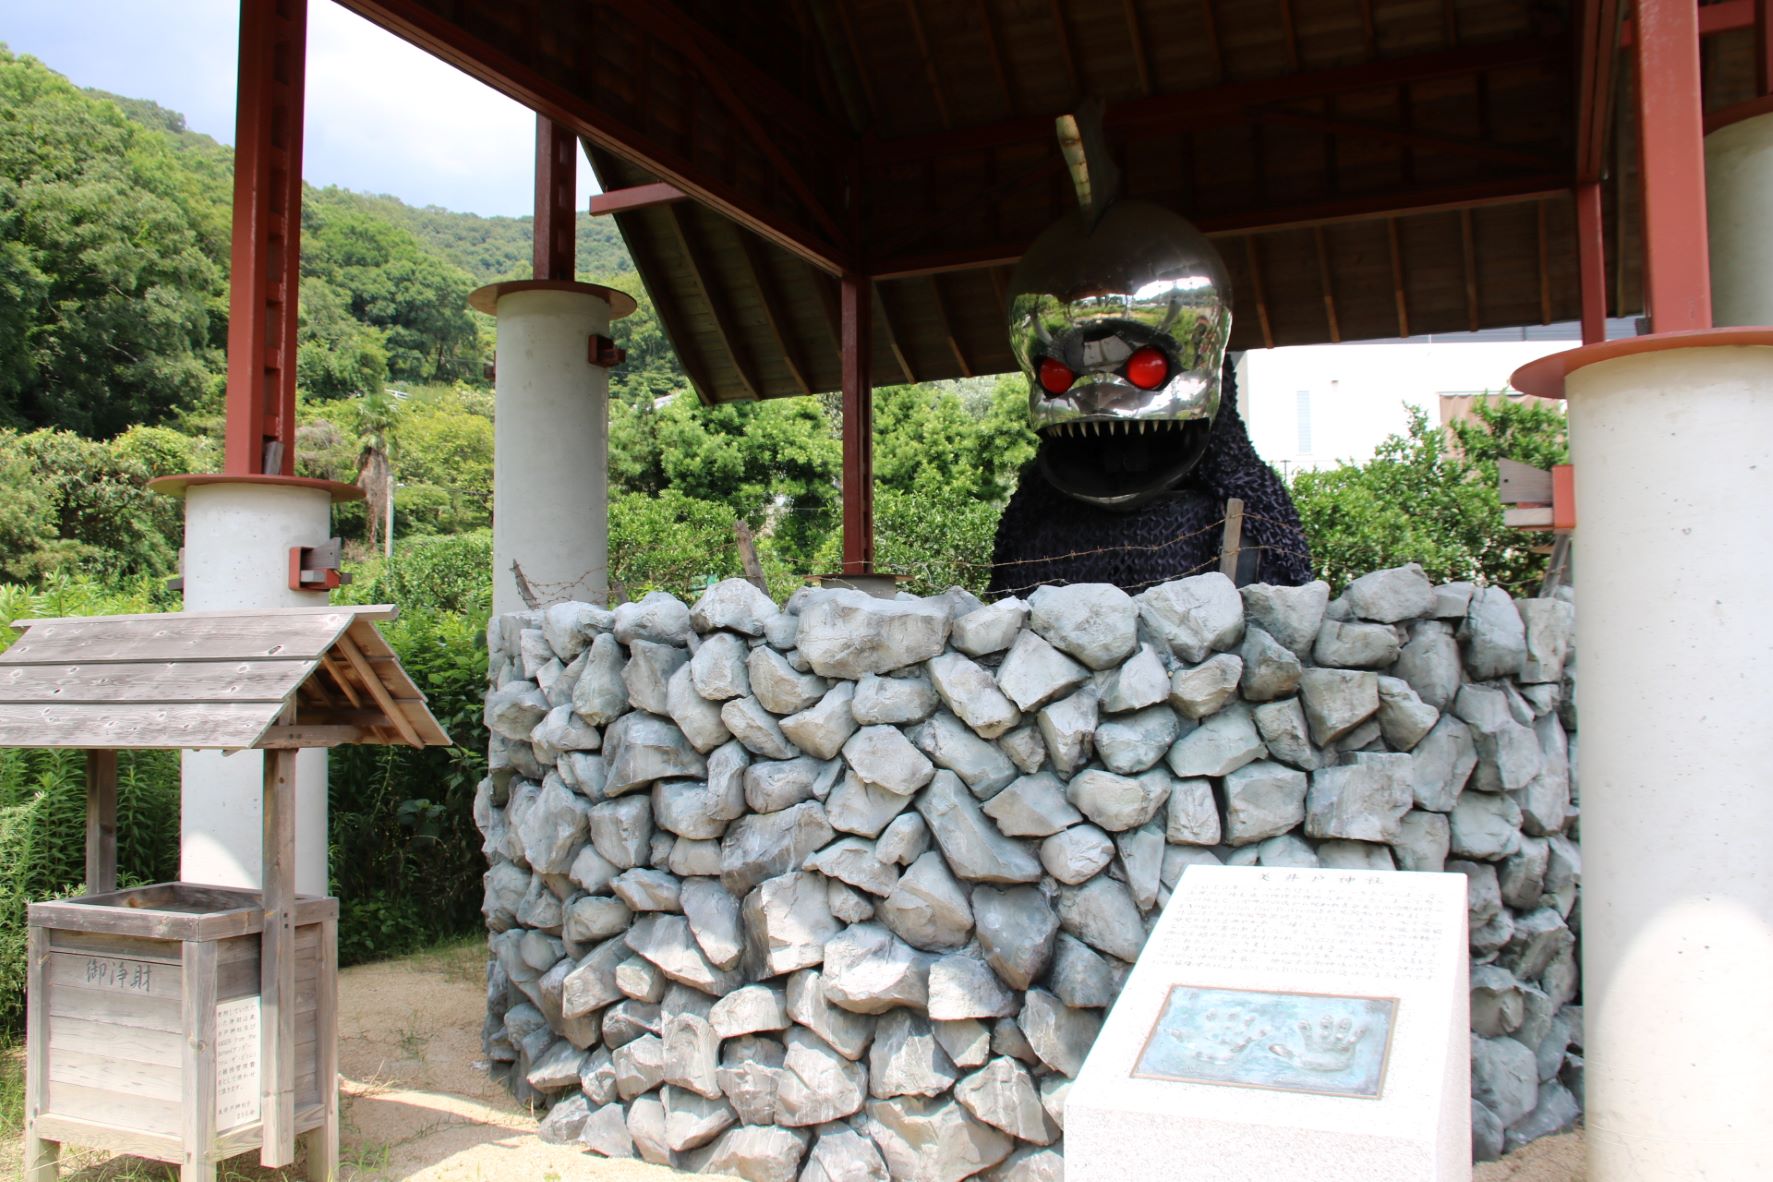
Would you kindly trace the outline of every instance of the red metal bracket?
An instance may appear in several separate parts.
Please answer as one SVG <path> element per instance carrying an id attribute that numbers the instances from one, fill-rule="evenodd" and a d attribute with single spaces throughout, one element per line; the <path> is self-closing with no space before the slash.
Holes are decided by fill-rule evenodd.
<path id="1" fill-rule="evenodd" d="M 342 558 L 342 541 L 335 537 L 320 545 L 310 547 L 296 546 L 289 549 L 289 586 L 293 591 L 321 591 L 334 589 L 352 582 L 352 576 L 340 569 Z"/>
<path id="2" fill-rule="evenodd" d="M 625 362 L 626 351 L 615 344 L 611 338 L 597 334 L 591 334 L 588 339 L 588 360 L 590 364 L 606 368 L 612 368 Z"/>
<path id="3" fill-rule="evenodd" d="M 1551 468 L 1552 484 L 1552 528 L 1558 532 L 1573 531 L 1576 527 L 1576 514 L 1574 486 L 1574 470 L 1572 464 L 1555 465 Z"/>

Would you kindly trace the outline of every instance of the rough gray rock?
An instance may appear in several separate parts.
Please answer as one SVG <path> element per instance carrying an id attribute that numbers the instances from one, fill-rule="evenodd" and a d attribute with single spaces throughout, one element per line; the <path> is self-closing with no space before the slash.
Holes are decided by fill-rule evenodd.
<path id="1" fill-rule="evenodd" d="M 1141 644 L 1135 654 L 1105 679 L 1101 691 L 1100 705 L 1103 711 L 1111 714 L 1137 710 L 1163 702 L 1169 694 L 1170 678 L 1156 649 L 1151 644 Z"/>
<path id="2" fill-rule="evenodd" d="M 705 1145 L 737 1120 L 736 1112 L 722 1099 L 711 1099 L 675 1086 L 668 1085 L 662 1089 L 661 1097 L 665 1112 L 665 1143 L 672 1152 L 679 1153 Z"/>
<path id="3" fill-rule="evenodd" d="M 1087 686 L 1068 696 L 1050 704 L 1038 712 L 1037 723 L 1055 769 L 1061 776 L 1069 776 L 1088 760 L 1099 715 L 1099 700 L 1093 688 Z"/>
<path id="4" fill-rule="evenodd" d="M 755 977 L 766 978 L 821 964 L 826 944 L 843 928 L 829 910 L 824 880 L 817 874 L 795 871 L 764 880 L 746 896 L 741 912 L 749 949 L 747 966 Z"/>
<path id="5" fill-rule="evenodd" d="M 1506 969 L 1494 964 L 1482 964 L 1471 967 L 1470 1002 L 1471 1029 L 1479 1035 L 1491 1038 L 1511 1034 L 1520 1029 L 1525 1017 L 1525 995 L 1520 981 Z"/>
<path id="6" fill-rule="evenodd" d="M 1064 1172 L 1063 1156 L 1054 1149 L 1024 1146 L 1013 1153 L 995 1168 L 981 1177 L 987 1182 L 1063 1182 Z"/>
<path id="7" fill-rule="evenodd" d="M 1419 872 L 1442 872 L 1450 849 L 1450 829 L 1446 816 L 1416 808 L 1406 814 L 1399 823 L 1397 835 L 1393 840 L 1392 848 L 1400 870 Z"/>
<path id="8" fill-rule="evenodd" d="M 1146 933 L 1139 910 L 1126 886 L 1105 875 L 1099 875 L 1079 887 L 1065 887 L 1060 890 L 1057 908 L 1060 926 L 1088 945 L 1120 960 L 1133 962 L 1145 942 Z"/>
<path id="9" fill-rule="evenodd" d="M 892 1178 L 913 1182 L 956 1182 L 975 1175 L 1008 1157 L 1015 1142 L 1000 1131 L 974 1119 L 952 1099 L 896 1098 L 868 1102 L 865 1130 L 879 1148 Z"/>
<path id="10" fill-rule="evenodd" d="M 1281 644 L 1301 657 L 1308 655 L 1322 623 L 1329 600 L 1328 583 L 1316 581 L 1299 587 L 1290 587 L 1261 584 L 1241 588 L 1243 604 L 1250 623 L 1259 626 Z"/>
<path id="11" fill-rule="evenodd" d="M 697 694 L 713 703 L 751 694 L 748 670 L 749 648 L 741 638 L 729 632 L 717 632 L 706 637 L 689 662 L 691 683 Z"/>
<path id="12" fill-rule="evenodd" d="M 559 1091 L 578 1082 L 579 1072 L 586 1054 L 563 1037 L 552 1042 L 547 1051 L 538 1058 L 527 1074 L 526 1079 L 530 1086 L 541 1092 Z"/>
<path id="13" fill-rule="evenodd" d="M 1537 1064 L 1533 1051 L 1511 1038 L 1483 1038 L 1474 1036 L 1471 1043 L 1472 1097 L 1492 1111 L 1506 1128 L 1532 1111 L 1537 1104 L 1538 1088 Z"/>
<path id="14" fill-rule="evenodd" d="M 869 674 L 856 683 L 851 709 L 854 718 L 861 725 L 900 725 L 921 722 L 933 713 L 938 701 L 934 688 L 923 675 L 913 675 L 886 677 Z"/>
<path id="15" fill-rule="evenodd" d="M 834 829 L 866 837 L 879 836 L 912 802 L 913 797 L 865 783 L 852 773 L 845 773 L 826 801 L 827 820 Z"/>
<path id="16" fill-rule="evenodd" d="M 913 812 L 895 818 L 880 835 L 875 845 L 875 854 L 881 861 L 902 866 L 908 865 L 922 855 L 931 846 L 927 824 L 919 814 Z"/>
<path id="17" fill-rule="evenodd" d="M 1450 715 L 1443 715 L 1427 735 L 1413 749 L 1410 767 L 1410 783 L 1417 805 L 1422 808 L 1443 813 L 1451 811 L 1478 763 L 1471 729 L 1462 720 Z"/>
<path id="18" fill-rule="evenodd" d="M 1011 837 L 1047 837 L 1083 819 L 1081 813 L 1066 799 L 1065 788 L 1055 776 L 1043 772 L 1019 778 L 984 804 L 981 811 L 993 820 L 1004 835 Z"/>
<path id="19" fill-rule="evenodd" d="M 1245 701 L 1266 702 L 1292 694 L 1297 688 L 1303 668 L 1298 656 L 1262 629 L 1251 624 L 1247 629 L 1238 655 L 1243 664 L 1238 690 Z"/>
<path id="20" fill-rule="evenodd" d="M 1067 798 L 1088 818 L 1105 829 L 1116 832 L 1146 824 L 1162 808 L 1168 797 L 1170 786 L 1167 777 L 1157 776 L 1128 777 L 1092 767 L 1076 775 L 1067 787 Z"/>
<path id="21" fill-rule="evenodd" d="M 845 924 L 867 922 L 875 918 L 876 904 L 874 897 L 861 892 L 840 881 L 827 880 L 827 903 L 832 915 Z"/>
<path id="22" fill-rule="evenodd" d="M 688 920 L 682 914 L 652 913 L 639 917 L 624 937 L 628 946 L 654 964 L 669 978 L 708 994 L 719 995 L 732 990 L 742 983 L 736 973 L 717 969 L 704 954 L 694 938 Z"/>
<path id="23" fill-rule="evenodd" d="M 946 653 L 930 660 L 926 665 L 931 681 L 943 703 L 983 739 L 995 739 L 1021 722 L 1021 713 L 1017 706 L 1001 692 L 991 674 L 971 659 L 958 653 Z"/>
<path id="24" fill-rule="evenodd" d="M 867 1094 L 867 1073 L 865 1067 L 846 1058 L 809 1030 L 797 1026 L 789 1030 L 785 1040 L 786 1051 L 776 1091 L 776 1121 L 785 1127 L 803 1127 L 840 1119 L 860 1110 Z"/>
<path id="25" fill-rule="evenodd" d="M 856 679 L 867 673 L 881 674 L 939 656 L 947 640 L 951 620 L 946 605 L 930 600 L 879 599 L 859 591 L 837 590 L 826 592 L 801 612 L 796 646 L 820 676 Z"/>
<path id="26" fill-rule="evenodd" d="M 1108 835 L 1093 825 L 1080 823 L 1047 838 L 1040 845 L 1039 857 L 1045 870 L 1062 884 L 1079 884 L 1091 878 L 1110 862 L 1114 853 L 1114 846 Z"/>
<path id="27" fill-rule="evenodd" d="M 930 1021 L 923 1016 L 903 1009 L 895 1009 L 882 1016 L 877 1023 L 875 1038 L 869 1052 L 868 1075 L 870 1094 L 881 1099 L 902 1095 L 935 1096 L 947 1092 L 960 1075 L 936 1039 Z"/>
<path id="28" fill-rule="evenodd" d="M 1515 605 L 1523 623 L 1526 654 L 1520 669 L 1520 681 L 1533 684 L 1561 682 L 1574 633 L 1574 606 L 1554 597 L 1517 600 Z"/>
<path id="29" fill-rule="evenodd" d="M 617 1048 L 611 1054 L 616 1077 L 617 1094 L 626 1103 L 658 1087 L 662 1083 L 664 1072 L 664 1058 L 663 1041 L 657 1035 L 645 1034 Z"/>
<path id="30" fill-rule="evenodd" d="M 972 900 L 978 940 L 986 961 L 1002 980 L 1015 989 L 1026 989 L 1047 968 L 1060 921 L 1043 893 L 1034 887 L 1017 887 L 1002 891 L 980 886 L 973 891 Z"/>
<path id="31" fill-rule="evenodd" d="M 1420 698 L 1407 682 L 1400 678 L 1382 676 L 1378 679 L 1379 707 L 1377 718 L 1385 741 L 1394 750 L 1404 752 L 1412 750 L 1432 729 L 1439 717 L 1439 712 Z"/>
<path id="32" fill-rule="evenodd" d="M 570 751 L 597 751 L 601 745 L 601 736 L 598 730 L 579 717 L 568 704 L 554 706 L 532 732 L 530 736 L 532 743 L 558 753 Z"/>
<path id="33" fill-rule="evenodd" d="M 1320 865 L 1324 868 L 1363 871 L 1391 871 L 1397 868 L 1388 847 L 1368 842 L 1335 839 L 1320 842 L 1315 850 Z"/>
<path id="34" fill-rule="evenodd" d="M 843 1125 L 834 1125 L 820 1131 L 812 1146 L 798 1182 L 891 1182 L 886 1166 L 874 1144 L 860 1132 Z"/>
<path id="35" fill-rule="evenodd" d="M 748 1034 L 786 1029 L 789 1023 L 783 989 L 761 984 L 754 984 L 738 989 L 715 1002 L 709 1014 L 709 1022 L 716 1035 L 723 1040 L 736 1038 Z"/>
<path id="36" fill-rule="evenodd" d="M 1015 597 L 1006 597 L 986 606 L 957 617 L 952 626 L 950 639 L 955 649 L 975 657 L 997 653 L 1010 646 L 1028 618 L 1029 608 L 1023 600 Z"/>
<path id="37" fill-rule="evenodd" d="M 1166 753 L 1178 736 L 1180 724 L 1174 712 L 1160 704 L 1134 713 L 1112 717 L 1098 726 L 1093 740 L 1096 754 L 1111 771 L 1127 775 L 1137 774 L 1154 766 Z"/>
<path id="38" fill-rule="evenodd" d="M 945 951 L 962 947 L 970 937 L 973 927 L 973 918 L 965 891 L 949 870 L 941 855 L 932 850 L 919 857 L 903 874 L 877 909 L 880 920 L 895 934 L 914 947 L 930 951 Z"/>
<path id="39" fill-rule="evenodd" d="M 841 682 L 828 691 L 816 704 L 780 720 L 782 733 L 801 750 L 821 760 L 835 759 L 844 744 L 859 728 L 851 708 L 855 693 L 854 683 Z"/>
<path id="40" fill-rule="evenodd" d="M 1295 697 L 1254 706 L 1252 716 L 1265 747 L 1274 758 L 1295 767 L 1310 771 L 1319 766 L 1323 759 L 1310 742 L 1305 713 L 1301 701 Z"/>
<path id="41" fill-rule="evenodd" d="M 589 724 L 597 726 L 607 725 L 629 710 L 628 692 L 622 677 L 626 656 L 621 644 L 610 633 L 599 633 L 585 654 L 586 663 L 573 689 L 571 703 L 576 713 Z"/>
<path id="42" fill-rule="evenodd" d="M 594 814 L 593 806 L 570 790 L 556 777 L 549 777 L 517 827 L 525 857 L 533 869 L 545 874 L 564 874 L 570 869 L 575 852 L 584 840 Z"/>
<path id="43" fill-rule="evenodd" d="M 918 750 L 896 727 L 876 725 L 861 728 L 842 745 L 843 757 L 859 779 L 866 783 L 903 795 L 914 793 L 930 781 L 936 770 L 931 760 Z"/>
<path id="44" fill-rule="evenodd" d="M 766 624 L 778 614 L 779 609 L 766 593 L 742 578 L 729 578 L 708 589 L 690 610 L 690 621 L 698 632 L 705 634 L 723 629 L 753 637 L 764 635 Z"/>
<path id="45" fill-rule="evenodd" d="M 1379 704 L 1377 678 L 1375 673 L 1340 669 L 1312 668 L 1304 671 L 1301 680 L 1301 695 L 1313 742 L 1321 746 L 1345 735 L 1377 712 Z"/>
<path id="46" fill-rule="evenodd" d="M 998 746 L 1010 759 L 1014 766 L 1024 774 L 1034 774 L 1044 766 L 1047 756 L 1045 743 L 1037 724 L 1025 722 L 1023 726 L 1015 729 L 998 740 Z"/>
<path id="47" fill-rule="evenodd" d="M 692 632 L 689 609 L 675 597 L 665 592 L 655 591 L 647 594 L 639 601 L 619 605 L 614 611 L 613 626 L 615 639 L 628 646 L 639 640 L 656 643 L 682 645 L 686 644 Z"/>
<path id="48" fill-rule="evenodd" d="M 671 676 L 689 660 L 689 654 L 685 649 L 674 645 L 637 639 L 630 644 L 630 658 L 623 668 L 621 676 L 627 689 L 630 702 L 635 708 L 657 715 L 668 714 L 668 687 Z"/>
<path id="49" fill-rule="evenodd" d="M 634 912 L 657 911 L 680 911 L 680 881 L 666 871 L 643 867 L 635 867 L 617 875 L 612 879 L 611 887 L 615 895 Z"/>
<path id="50" fill-rule="evenodd" d="M 1425 703 L 1444 712 L 1450 707 L 1462 683 L 1462 662 L 1458 645 L 1447 625 L 1437 621 L 1419 621 L 1409 626 L 1409 637 L 1391 671 L 1393 675 L 1406 681 Z"/>
<path id="51" fill-rule="evenodd" d="M 1167 760 L 1170 768 L 1179 778 L 1224 776 L 1264 755 L 1266 750 L 1249 709 L 1240 704 L 1222 710 L 1209 718 L 1193 731 L 1179 738 L 1168 754 Z"/>
<path id="52" fill-rule="evenodd" d="M 1025 1067 L 1011 1059 L 1000 1057 L 989 1062 L 985 1067 L 961 1080 L 954 1088 L 955 1100 L 977 1119 L 1018 1139 L 1038 1145 L 1051 1144 L 1058 1132 L 1045 1113 L 1032 1077 Z"/>
<path id="53" fill-rule="evenodd" d="M 1389 759 L 1320 769 L 1312 774 L 1306 801 L 1305 832 L 1314 838 L 1336 838 L 1387 843 L 1397 838 L 1402 817 L 1410 809 L 1413 799 L 1402 769 Z"/>
<path id="54" fill-rule="evenodd" d="M 1297 835 L 1289 833 L 1270 838 L 1253 847 L 1256 857 L 1253 863 L 1272 868 L 1319 868 L 1322 864 L 1313 848 Z M 1250 853 L 1250 846 L 1239 853 Z"/>
<path id="55" fill-rule="evenodd" d="M 737 965 L 743 952 L 742 926 L 739 900 L 712 878 L 697 877 L 684 880 L 681 888 L 680 902 L 694 940 L 705 956 L 717 969 L 730 969 Z"/>
<path id="56" fill-rule="evenodd" d="M 1508 1127 L 1504 1140 L 1504 1151 L 1511 1152 L 1537 1139 L 1570 1129 L 1581 1116 L 1581 1105 L 1573 1093 L 1557 1081 L 1548 1081 L 1539 1086 L 1536 1107 L 1527 1115 Z"/>
<path id="57" fill-rule="evenodd" d="M 1041 871 L 1038 859 L 1024 844 L 1003 836 L 982 813 L 954 773 L 944 770 L 936 774 L 915 804 L 918 812 L 922 814 L 951 869 L 958 877 L 972 881 L 1005 883 L 1038 881 Z"/>
<path id="58" fill-rule="evenodd" d="M 990 1028 L 977 1019 L 948 1020 L 934 1020 L 933 1027 L 937 1042 L 958 1068 L 967 1069 L 980 1066 L 990 1058 Z M 1017 1007 L 1012 1002 L 1007 1012 L 1015 1012 Z"/>
<path id="59" fill-rule="evenodd" d="M 583 896 L 564 909 L 563 939 L 575 944 L 583 945 L 603 940 L 626 929 L 631 921 L 632 911 L 618 899 L 598 896 Z"/>
<path id="60" fill-rule="evenodd" d="M 1052 966 L 1048 981 L 1050 989 L 1065 1005 L 1075 1008 L 1105 1008 L 1111 1004 L 1117 991 L 1114 977 L 1107 959 L 1068 933 L 1060 933 L 1057 939 Z"/>
<path id="61" fill-rule="evenodd" d="M 589 1152 L 607 1158 L 624 1159 L 636 1157 L 634 1144 L 628 1132 L 625 1112 L 621 1106 L 608 1103 L 588 1113 L 586 1122 L 582 1127 L 579 1140 Z"/>
<path id="62" fill-rule="evenodd" d="M 1222 828 L 1210 781 L 1201 777 L 1174 781 L 1168 797 L 1164 833 L 1165 840 L 1172 844 L 1217 845 L 1222 837 Z"/>
<path id="63" fill-rule="evenodd" d="M 1213 572 L 1155 586 L 1137 596 L 1140 618 L 1153 634 L 1165 641 L 1177 657 L 1188 664 L 1198 664 L 1213 652 L 1231 649 L 1241 640 L 1244 624 L 1244 604 L 1234 583 L 1221 573 Z"/>
<path id="64" fill-rule="evenodd" d="M 956 953 L 936 958 L 929 968 L 928 1014 L 939 1023 L 1002 1017 L 1015 1013 L 1018 1008 L 1017 1001 L 985 962 L 968 953 Z M 1026 929 L 1024 934 L 1037 941 L 1051 941 L 1057 919 L 1050 919 L 1046 927 L 1033 926 Z M 997 935 L 998 928 L 994 926 L 994 938 L 1013 939 L 1007 932 Z M 999 926 L 1001 916 L 994 914 L 990 922 Z"/>
<path id="65" fill-rule="evenodd" d="M 727 701 L 721 708 L 721 719 L 734 736 L 753 754 L 770 759 L 790 759 L 801 753 L 783 733 L 775 717 L 765 709 L 756 697 L 750 696 Z"/>
<path id="66" fill-rule="evenodd" d="M 759 813 L 776 812 L 807 800 L 826 797 L 842 769 L 840 763 L 801 757 L 787 760 L 756 762 L 747 767 L 743 777 L 744 797 L 751 811 Z"/>
<path id="67" fill-rule="evenodd" d="M 1343 592 L 1351 611 L 1357 618 L 1384 623 L 1394 623 L 1433 614 L 1436 599 L 1433 587 L 1419 565 L 1410 565 L 1367 573 L 1352 581 Z"/>
<path id="68" fill-rule="evenodd" d="M 881 925 L 865 924 L 848 926 L 826 945 L 822 983 L 825 997 L 837 1006 L 859 1014 L 879 1014 L 899 1006 L 925 1007 L 928 999 L 928 958 L 912 949 Z"/>
<path id="69" fill-rule="evenodd" d="M 731 739 L 732 735 L 722 720 L 720 706 L 695 690 L 691 665 L 683 665 L 671 676 L 666 693 L 666 712 L 697 752 L 705 754 Z M 701 651 L 706 652 L 709 647 L 706 643 Z"/>
<path id="70" fill-rule="evenodd" d="M 605 795 L 613 797 L 649 786 L 660 779 L 702 778 L 707 772 L 707 762 L 690 744 L 682 730 L 665 718 L 646 713 L 630 713 L 617 720 L 606 730 L 604 751 L 606 770 Z"/>
<path id="71" fill-rule="evenodd" d="M 483 717 L 486 726 L 497 734 L 512 740 L 527 742 L 532 731 L 546 716 L 552 706 L 539 688 L 527 681 L 514 681 L 487 693 Z"/>
<path id="72" fill-rule="evenodd" d="M 1272 761 L 1260 761 L 1236 770 L 1224 778 L 1225 816 L 1225 841 L 1234 846 L 1246 845 L 1293 830 L 1304 821 L 1308 780 L 1305 773 Z"/>
<path id="73" fill-rule="evenodd" d="M 749 691 L 765 709 L 777 715 L 794 714 L 811 706 L 827 692 L 831 683 L 815 674 L 798 671 L 781 654 L 766 646 L 751 649 L 747 661 Z"/>
<path id="74" fill-rule="evenodd" d="M 1033 710 L 1069 692 L 1089 680 L 1090 673 L 1086 667 L 1062 652 L 1034 631 L 1026 629 L 1017 638 L 997 671 L 997 683 L 1001 691 L 1022 710 Z"/>
<path id="75" fill-rule="evenodd" d="M 1501 1121 L 1484 1105 L 1473 1098 L 1471 1105 L 1472 1154 L 1474 1163 L 1494 1161 L 1501 1158 L 1504 1152 L 1505 1134 Z"/>
<path id="76" fill-rule="evenodd" d="M 841 838 L 805 860 L 805 867 L 875 895 L 884 897 L 892 893 L 901 876 L 892 861 L 877 857 L 875 844 L 858 837 Z"/>
<path id="77" fill-rule="evenodd" d="M 662 1039 L 665 1059 L 664 1083 L 684 1088 L 709 1099 L 718 1099 L 720 1095 L 717 1078 L 719 1039 L 707 1018 L 700 1013 L 690 1011 L 666 1012 L 663 1021 Z"/>
<path id="78" fill-rule="evenodd" d="M 693 1172 L 740 1176 L 750 1182 L 795 1182 L 810 1135 L 802 1128 L 742 1126 L 727 1130 L 708 1146 L 685 1156 L 682 1165 Z"/>
<path id="79" fill-rule="evenodd" d="M 1187 719 L 1198 720 L 1213 714 L 1236 696 L 1243 669 L 1242 658 L 1231 653 L 1220 653 L 1191 668 L 1178 669 L 1172 678 L 1169 699 L 1171 705 Z"/>
<path id="80" fill-rule="evenodd" d="M 787 982 L 786 1001 L 788 1015 L 795 1022 L 811 1030 L 845 1057 L 854 1060 L 860 1058 L 872 1037 L 873 1025 L 872 1019 L 834 1005 L 826 994 L 821 973 L 808 970 L 793 974 Z"/>
<path id="81" fill-rule="evenodd" d="M 1388 625 L 1326 620 L 1320 630 L 1312 651 L 1312 659 L 1319 665 L 1342 668 L 1377 669 L 1391 665 L 1397 658 L 1400 648 L 1395 630 Z"/>
<path id="82" fill-rule="evenodd" d="M 1102 1017 L 1092 1011 L 1070 1008 L 1046 990 L 1036 988 L 1027 991 L 1018 1023 L 1034 1052 L 1050 1068 L 1069 1077 L 1076 1076 L 1101 1027 Z"/>
<path id="83" fill-rule="evenodd" d="M 801 866 L 807 855 L 829 843 L 835 835 L 819 803 L 808 801 L 776 813 L 748 815 L 729 825 L 721 844 L 721 882 L 731 893 L 744 894 L 761 881 Z"/>
<path id="84" fill-rule="evenodd" d="M 1488 586 L 1475 589 L 1466 615 L 1459 628 L 1459 639 L 1464 645 L 1466 670 L 1474 681 L 1482 681 L 1500 677 L 1518 677 L 1527 656 L 1525 627 L 1514 601 L 1503 588 Z"/>
<path id="85" fill-rule="evenodd" d="M 1040 587 L 1029 596 L 1029 626 L 1047 641 L 1095 671 L 1116 666 L 1135 650 L 1138 610 L 1132 599 L 1120 588 L 1103 582 Z"/>
<path id="86" fill-rule="evenodd" d="M 1449 816 L 1451 851 L 1460 857 L 1482 860 L 1498 860 L 1512 855 L 1519 849 L 1521 814 L 1519 807 L 1509 796 L 1467 791 L 1460 796 Z"/>
<path id="87" fill-rule="evenodd" d="M 596 853 L 619 871 L 643 865 L 650 858 L 650 845 L 653 831 L 649 798 L 645 796 L 631 796 L 590 806 L 587 817 L 589 836 Z"/>
<path id="88" fill-rule="evenodd" d="M 559 660 L 570 663 L 589 647 L 597 634 L 613 627 L 613 614 L 588 603 L 568 601 L 550 605 L 541 612 L 541 630 L 549 648 Z"/>

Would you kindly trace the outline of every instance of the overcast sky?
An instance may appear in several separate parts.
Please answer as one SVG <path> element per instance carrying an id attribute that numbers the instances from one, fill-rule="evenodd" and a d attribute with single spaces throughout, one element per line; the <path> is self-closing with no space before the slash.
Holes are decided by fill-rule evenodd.
<path id="1" fill-rule="evenodd" d="M 533 212 L 534 116 L 519 105 L 328 0 L 310 0 L 304 175 L 310 183 L 395 195 L 407 202 L 491 215 L 525 215 Z M 78 85 L 146 99 L 183 113 L 191 129 L 233 143 L 239 0 L 0 0 L 0 39 L 15 53 L 34 55 Z M 578 191 L 581 208 L 594 188 L 581 153 Z"/>

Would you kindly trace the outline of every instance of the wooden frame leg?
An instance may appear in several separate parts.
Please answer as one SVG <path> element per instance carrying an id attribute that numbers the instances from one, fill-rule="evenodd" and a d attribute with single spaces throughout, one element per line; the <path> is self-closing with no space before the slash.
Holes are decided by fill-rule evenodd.
<path id="1" fill-rule="evenodd" d="M 261 1029 L 262 1131 L 260 1164 L 267 1168 L 282 1168 L 293 1162 L 295 1147 L 295 928 L 294 852 L 296 756 L 295 749 L 277 749 L 264 752 L 262 870 L 264 919 L 261 952 Z"/>
<path id="2" fill-rule="evenodd" d="M 308 1182 L 335 1182 L 338 1172 L 339 1148 L 339 1101 L 337 1079 L 337 924 L 334 919 L 321 923 L 315 1020 L 317 1041 L 317 1078 L 323 1110 L 322 1124 L 301 1136 L 306 1153 Z"/>
<path id="3" fill-rule="evenodd" d="M 216 1034 L 217 945 L 212 941 L 184 941 L 181 948 L 184 1043 L 182 1066 L 188 1094 L 182 1113 L 183 1159 L 180 1164 L 180 1182 L 214 1182 L 216 1175 L 216 1120 L 217 1086 L 215 1050 Z"/>
<path id="4" fill-rule="evenodd" d="M 36 1121 L 47 1101 L 46 1058 L 48 1049 L 46 1016 L 48 1003 L 45 968 L 48 953 L 47 938 L 42 928 L 32 925 L 28 931 L 27 958 L 27 1055 L 25 1089 L 24 1182 L 56 1182 L 59 1172 L 59 1143 L 38 1137 L 35 1131 Z"/>

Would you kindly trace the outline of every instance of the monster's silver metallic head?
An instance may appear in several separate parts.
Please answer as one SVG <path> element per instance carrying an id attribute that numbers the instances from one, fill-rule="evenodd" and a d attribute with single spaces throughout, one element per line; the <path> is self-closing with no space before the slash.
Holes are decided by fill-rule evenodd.
<path id="1" fill-rule="evenodd" d="M 1030 383 L 1030 423 L 1043 440 L 1039 461 L 1049 480 L 1068 495 L 1106 506 L 1126 508 L 1165 490 L 1198 461 L 1220 402 L 1220 376 L 1231 325 L 1231 295 L 1226 267 L 1214 246 L 1187 219 L 1151 203 L 1123 200 L 1109 204 L 1091 228 L 1082 214 L 1065 218 L 1040 236 L 1017 265 L 1008 293 L 1011 346 Z"/>

